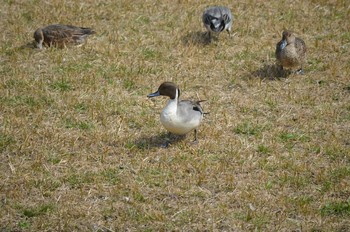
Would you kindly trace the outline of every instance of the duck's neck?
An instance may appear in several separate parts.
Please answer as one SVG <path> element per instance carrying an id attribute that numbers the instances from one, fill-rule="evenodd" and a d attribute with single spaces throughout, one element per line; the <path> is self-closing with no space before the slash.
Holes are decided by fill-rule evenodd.
<path id="1" fill-rule="evenodd" d="M 176 92 L 175 98 L 171 99 L 171 98 L 169 99 L 165 108 L 166 108 L 168 112 L 176 112 L 177 110 L 178 103 L 179 99 L 179 92 L 177 89 Z"/>

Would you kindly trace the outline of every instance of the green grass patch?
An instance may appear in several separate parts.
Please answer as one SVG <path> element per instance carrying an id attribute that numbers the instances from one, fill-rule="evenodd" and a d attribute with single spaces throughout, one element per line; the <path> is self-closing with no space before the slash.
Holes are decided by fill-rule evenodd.
<path id="1" fill-rule="evenodd" d="M 29 229 L 31 225 L 30 222 L 23 220 L 18 222 L 18 226 L 22 229 Z"/>
<path id="2" fill-rule="evenodd" d="M 38 103 L 34 97 L 30 96 L 16 96 L 12 97 L 6 97 L 0 98 L 0 102 L 4 103 L 10 106 L 24 106 L 33 107 L 38 105 Z"/>
<path id="3" fill-rule="evenodd" d="M 264 145 L 261 144 L 257 147 L 256 151 L 261 154 L 267 154 L 271 153 L 271 149 L 268 147 Z"/>
<path id="4" fill-rule="evenodd" d="M 85 112 L 88 108 L 88 106 L 84 103 L 79 103 L 74 106 L 75 110 L 82 113 L 83 112 Z"/>
<path id="5" fill-rule="evenodd" d="M 149 24 L 151 21 L 149 17 L 147 16 L 142 15 L 138 17 L 136 21 L 141 24 Z"/>
<path id="6" fill-rule="evenodd" d="M 273 187 L 273 182 L 271 181 L 267 181 L 269 182 L 265 183 L 265 187 L 267 190 L 271 190 Z"/>
<path id="7" fill-rule="evenodd" d="M 159 57 L 159 53 L 155 50 L 150 48 L 144 48 L 143 50 L 142 48 L 142 53 L 145 59 L 152 59 L 157 57 L 158 55 Z"/>
<path id="8" fill-rule="evenodd" d="M 61 186 L 62 186 L 62 182 L 61 182 L 57 179 L 53 177 L 47 177 L 43 179 L 40 179 L 32 180 L 31 183 L 33 186 L 39 189 L 45 194 L 45 192 L 49 192 L 49 193 L 56 190 L 57 189 Z"/>
<path id="9" fill-rule="evenodd" d="M 51 84 L 50 83 L 50 87 L 54 90 L 60 91 L 62 92 L 66 92 L 71 90 L 72 88 L 72 86 L 70 82 L 66 80 L 62 79 L 63 80 L 56 81 Z"/>
<path id="10" fill-rule="evenodd" d="M 1 97 L 0 98 L 0 103 L 12 107 L 10 106 L 17 107 L 15 106 L 28 107 L 34 109 L 37 107 L 43 107 L 52 105 L 53 101 L 54 100 L 50 98 L 45 96 L 38 96 L 38 97 L 22 95 L 22 96 Z"/>
<path id="11" fill-rule="evenodd" d="M 321 191 L 324 193 L 331 190 L 332 189 L 336 189 L 336 187 L 342 180 L 346 180 L 350 178 L 350 167 L 346 166 L 340 166 L 342 167 L 337 167 L 333 169 L 324 176 L 326 177 L 323 178 Z"/>
<path id="12" fill-rule="evenodd" d="M 48 160 L 51 164 L 56 165 L 54 164 L 59 164 L 61 161 L 62 160 L 60 156 L 56 154 L 51 154 L 49 155 L 48 156 Z"/>
<path id="13" fill-rule="evenodd" d="M 284 186 L 290 186 L 290 187 L 298 189 L 306 187 L 311 183 L 311 179 L 308 176 L 296 173 L 284 173 L 281 177 L 280 175 L 279 182 Z"/>
<path id="14" fill-rule="evenodd" d="M 15 143 L 15 139 L 13 137 L 0 133 L 0 152 L 4 150 L 5 149 L 10 145 Z"/>
<path id="15" fill-rule="evenodd" d="M 291 149 L 296 145 L 298 144 L 302 144 L 306 143 L 310 141 L 310 137 L 304 134 L 297 133 L 293 132 L 284 131 L 278 134 L 278 140 L 284 144 L 286 148 Z"/>
<path id="16" fill-rule="evenodd" d="M 343 166 L 345 167 L 340 167 L 335 169 L 331 171 L 330 176 L 330 177 L 334 182 L 338 182 L 342 179 L 349 178 L 350 180 L 350 166 Z"/>
<path id="17" fill-rule="evenodd" d="M 263 128 L 262 126 L 254 124 L 250 122 L 246 122 L 239 124 L 235 127 L 233 131 L 237 134 L 247 135 L 248 136 L 252 136 L 257 135 L 262 132 Z"/>
<path id="18" fill-rule="evenodd" d="M 314 198 L 312 196 L 306 195 L 303 195 L 295 197 L 289 199 L 290 203 L 296 206 L 301 207 L 308 207 L 313 201 L 314 203 Z"/>
<path id="19" fill-rule="evenodd" d="M 111 168 L 104 170 L 102 173 L 103 178 L 109 183 L 113 185 L 114 185 L 120 182 L 120 171 L 122 171 L 118 168 Z"/>
<path id="20" fill-rule="evenodd" d="M 350 201 L 346 202 L 333 202 L 327 203 L 322 207 L 320 211 L 322 216 L 332 216 L 330 215 L 336 216 L 340 216 L 349 217 L 350 215 Z"/>
<path id="21" fill-rule="evenodd" d="M 133 80 L 129 79 L 124 79 L 123 81 L 123 85 L 125 89 L 130 91 L 131 90 L 136 88 L 135 83 Z"/>
<path id="22" fill-rule="evenodd" d="M 94 128 L 94 124 L 90 122 L 84 121 L 79 121 L 68 118 L 64 121 L 65 128 L 72 129 L 89 130 L 93 129 Z"/>
<path id="23" fill-rule="evenodd" d="M 31 207 L 23 209 L 22 213 L 23 215 L 24 216 L 29 218 L 36 217 L 43 215 L 49 214 L 51 212 L 55 209 L 54 205 L 50 204 L 45 204 L 35 207 Z"/>
<path id="24" fill-rule="evenodd" d="M 347 159 L 349 162 L 350 160 L 350 153 L 341 147 L 337 146 L 328 145 L 324 148 L 324 152 L 323 150 L 325 156 L 330 158 L 333 161 Z"/>
<path id="25" fill-rule="evenodd" d="M 96 178 L 96 174 L 91 172 L 84 172 L 86 173 L 76 174 L 72 174 L 66 177 L 66 182 L 73 188 L 80 188 L 84 186 L 85 184 L 89 184 L 93 183 L 95 178 Z"/>

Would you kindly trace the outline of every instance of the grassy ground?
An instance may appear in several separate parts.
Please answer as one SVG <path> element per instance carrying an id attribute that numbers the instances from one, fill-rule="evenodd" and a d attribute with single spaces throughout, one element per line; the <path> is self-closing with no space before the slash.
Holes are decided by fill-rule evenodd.
<path id="1" fill-rule="evenodd" d="M 234 37 L 230 38 L 224 33 L 210 44 L 206 43 L 201 17 L 203 11 L 213 1 L 80 1 L 31 1 L 5 0 L 1 2 L 0 73 L 0 231 L 279 231 L 350 231 L 350 10 L 347 0 L 272 1 L 223 1 L 219 3 L 228 6 L 236 17 L 233 27 Z M 206 99 L 204 109 L 209 112 L 199 130 L 199 145 L 191 145 L 192 134 L 165 149 L 160 146 L 167 140 L 166 130 L 160 125 L 159 114 L 166 102 L 166 98 L 147 99 L 146 95 L 156 90 L 162 81 L 173 81 L 181 87 L 183 98 Z M 35 28 L 53 23 L 60 23 L 93 27 L 97 32 L 84 47 L 67 49 L 47 49 L 40 51 L 29 47 Z M 286 28 L 292 30 L 307 43 L 308 59 L 303 76 L 292 74 L 280 78 L 275 71 L 274 49 L 281 36 L 281 32 Z"/>

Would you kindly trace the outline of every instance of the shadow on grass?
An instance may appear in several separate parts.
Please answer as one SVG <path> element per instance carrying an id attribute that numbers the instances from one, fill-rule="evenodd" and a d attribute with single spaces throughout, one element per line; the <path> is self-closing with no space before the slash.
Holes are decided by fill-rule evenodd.
<path id="1" fill-rule="evenodd" d="M 35 45 L 31 42 L 29 42 L 29 43 L 21 45 L 21 46 L 12 47 L 8 47 L 4 49 L 3 54 L 7 55 L 11 55 L 16 54 L 20 52 L 21 53 L 25 52 L 25 53 L 29 51 L 31 52 L 34 49 L 36 49 Z M 37 49 L 38 51 L 41 49 Z"/>
<path id="2" fill-rule="evenodd" d="M 292 72 L 289 70 L 282 70 L 278 65 L 274 64 L 263 64 L 265 65 L 261 68 L 252 72 L 251 74 L 255 77 L 263 79 L 272 80 L 278 80 L 281 78 L 287 78 Z"/>
<path id="3" fill-rule="evenodd" d="M 158 135 L 148 136 L 141 137 L 130 143 L 129 146 L 139 149 L 150 149 L 155 147 L 162 148 L 167 148 L 172 145 L 174 145 L 182 141 L 186 138 L 186 135 L 181 136 L 168 133 L 162 133 Z"/>
<path id="4" fill-rule="evenodd" d="M 20 50 L 27 49 L 31 48 L 29 49 L 34 49 L 38 48 L 36 47 L 34 42 L 28 42 L 28 43 L 23 45 L 17 48 Z"/>
<path id="5" fill-rule="evenodd" d="M 197 32 L 190 32 L 186 34 L 186 35 L 182 37 L 182 43 L 187 46 L 190 45 L 197 45 L 202 46 L 209 45 L 211 41 L 209 39 L 207 32 L 195 31 Z"/>

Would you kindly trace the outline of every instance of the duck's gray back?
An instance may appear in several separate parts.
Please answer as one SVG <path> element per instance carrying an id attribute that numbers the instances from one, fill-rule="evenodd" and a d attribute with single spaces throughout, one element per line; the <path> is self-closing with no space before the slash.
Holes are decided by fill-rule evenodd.
<path id="1" fill-rule="evenodd" d="M 194 119 L 201 118 L 203 117 L 203 110 L 199 103 L 188 100 L 181 100 L 178 104 L 178 114 L 181 115 L 181 116 L 185 122 L 188 121 L 190 121 Z"/>
<path id="2" fill-rule="evenodd" d="M 225 24 L 229 24 L 230 26 L 232 25 L 233 17 L 231 11 L 227 7 L 221 6 L 214 6 L 206 9 L 203 15 L 203 22 L 208 25 L 211 23 L 209 19 L 211 18 L 209 17 L 214 17 L 220 19 L 222 19 L 224 15 L 227 15 L 227 17 L 225 20 Z"/>

